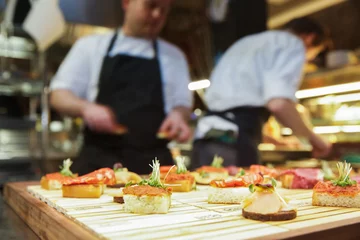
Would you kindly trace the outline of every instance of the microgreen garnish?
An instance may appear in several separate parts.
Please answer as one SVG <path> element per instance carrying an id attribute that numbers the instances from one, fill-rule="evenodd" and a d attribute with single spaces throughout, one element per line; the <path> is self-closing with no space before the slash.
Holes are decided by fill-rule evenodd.
<path id="1" fill-rule="evenodd" d="M 136 184 L 134 183 L 131 181 L 127 183 L 126 182 L 125 187 L 128 187 L 134 185 Z"/>
<path id="2" fill-rule="evenodd" d="M 209 177 L 209 173 L 204 171 L 201 171 L 200 174 L 201 177 L 204 178 L 205 178 Z"/>
<path id="3" fill-rule="evenodd" d="M 67 159 L 63 161 L 63 165 L 58 167 L 62 170 L 60 170 L 60 174 L 62 174 L 64 176 L 72 177 L 73 175 L 72 170 L 71 172 L 70 168 L 73 162 L 69 159 Z"/>
<path id="4" fill-rule="evenodd" d="M 271 185 L 275 188 L 277 185 L 277 181 L 273 178 L 271 178 Z"/>
<path id="5" fill-rule="evenodd" d="M 213 161 L 211 165 L 212 167 L 221 168 L 223 167 L 222 164 L 224 160 L 223 158 L 218 156 L 219 155 L 215 155 Z"/>
<path id="6" fill-rule="evenodd" d="M 177 166 L 177 174 L 186 173 L 187 171 L 187 169 L 184 162 L 184 157 L 178 157 L 175 159 Z"/>
<path id="7" fill-rule="evenodd" d="M 253 193 L 255 192 L 255 188 L 254 184 L 250 184 L 249 186 L 249 190 L 252 194 Z"/>
<path id="8" fill-rule="evenodd" d="M 237 176 L 244 176 L 246 173 L 244 169 L 242 169 L 238 172 Z"/>
<path id="9" fill-rule="evenodd" d="M 151 175 L 148 180 L 143 179 L 139 184 L 140 185 L 148 185 L 154 187 L 165 188 L 165 187 L 161 181 L 160 178 L 160 166 L 159 159 L 158 161 L 156 157 L 155 160 L 152 161 L 152 165 L 149 166 L 153 169 Z"/>
<path id="10" fill-rule="evenodd" d="M 350 179 L 349 175 L 352 169 L 351 165 L 350 163 L 346 163 L 346 161 L 342 162 L 338 162 L 337 164 L 337 167 L 339 172 L 339 176 L 338 179 L 332 181 L 333 185 L 338 186 L 344 187 L 349 186 L 356 185 L 356 181 Z"/>

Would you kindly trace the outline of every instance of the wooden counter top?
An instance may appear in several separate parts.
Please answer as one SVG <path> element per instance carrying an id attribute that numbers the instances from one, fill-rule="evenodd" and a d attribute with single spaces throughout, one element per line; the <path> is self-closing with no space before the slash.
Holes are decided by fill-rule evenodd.
<path id="1" fill-rule="evenodd" d="M 49 191 L 41 189 L 38 182 L 23 182 L 5 184 L 4 194 L 5 200 L 41 239 L 181 239 L 281 239 L 285 238 L 306 239 L 334 239 L 338 240 L 349 239 L 360 239 L 360 209 L 317 207 L 311 206 L 311 190 L 287 190 L 279 189 L 280 193 L 289 197 L 298 209 L 298 216 L 295 220 L 280 222 L 260 222 L 244 219 L 241 215 L 241 209 L 239 205 L 206 204 L 207 187 L 202 187 L 197 191 L 189 193 L 174 193 L 172 199 L 172 206 L 168 214 L 160 215 L 140 215 L 125 213 L 123 209 L 123 205 L 112 202 L 112 197 L 105 194 L 100 199 L 70 199 L 61 197 L 61 191 Z"/>

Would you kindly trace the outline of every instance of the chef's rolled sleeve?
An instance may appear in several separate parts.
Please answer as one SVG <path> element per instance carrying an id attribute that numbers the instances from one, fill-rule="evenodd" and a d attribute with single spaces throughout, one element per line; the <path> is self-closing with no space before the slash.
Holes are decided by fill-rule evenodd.
<path id="1" fill-rule="evenodd" d="M 268 102 L 273 99 L 279 98 L 283 98 L 291 100 L 296 102 L 297 100 L 295 94 L 298 89 L 299 85 L 301 81 L 302 75 L 305 59 L 305 55 L 304 46 L 295 41 L 285 44 L 278 49 L 274 48 L 267 60 L 266 67 L 263 77 L 264 81 L 263 89 L 264 103 Z"/>
<path id="2" fill-rule="evenodd" d="M 69 90 L 75 95 L 81 98 L 86 98 L 87 91 L 90 77 L 90 59 L 88 55 L 89 51 L 87 48 L 87 40 L 88 39 L 84 38 L 77 41 L 72 48 L 59 68 L 56 74 L 52 80 L 50 86 L 51 91 L 62 89 Z"/>

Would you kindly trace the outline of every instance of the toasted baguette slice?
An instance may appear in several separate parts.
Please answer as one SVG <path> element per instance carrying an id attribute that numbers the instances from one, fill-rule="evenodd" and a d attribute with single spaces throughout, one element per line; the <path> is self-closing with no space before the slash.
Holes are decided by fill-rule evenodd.
<path id="1" fill-rule="evenodd" d="M 249 189 L 246 187 L 239 187 L 219 188 L 213 187 L 210 192 L 208 196 L 208 203 L 217 204 L 240 204 L 244 198 L 245 197 L 249 194 Z"/>
<path id="2" fill-rule="evenodd" d="M 282 221 L 291 220 L 297 217 L 297 211 L 295 210 L 284 210 L 277 213 L 269 214 L 262 214 L 250 212 L 247 212 L 247 211 L 243 209 L 242 212 L 242 216 L 248 219 L 250 219 L 260 221 Z"/>
<path id="3" fill-rule="evenodd" d="M 335 196 L 329 193 L 322 193 L 314 191 L 312 197 L 312 205 L 317 206 L 341 207 L 356 208 L 360 208 L 360 194 L 354 195 L 356 196 L 346 195 L 341 195 Z"/>
<path id="4" fill-rule="evenodd" d="M 105 186 L 104 184 L 79 184 L 77 185 L 63 185 L 62 188 L 63 197 L 76 198 L 98 198 L 103 194 Z"/>

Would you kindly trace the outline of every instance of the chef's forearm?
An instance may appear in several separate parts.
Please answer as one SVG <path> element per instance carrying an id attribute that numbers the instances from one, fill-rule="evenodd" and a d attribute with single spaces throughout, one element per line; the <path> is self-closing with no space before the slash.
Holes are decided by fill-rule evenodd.
<path id="1" fill-rule="evenodd" d="M 61 90 L 55 90 L 51 93 L 50 98 L 50 103 L 53 108 L 61 114 L 72 117 L 80 117 L 82 116 L 82 112 L 84 108 L 89 102 L 78 97 L 71 92 L 71 91 L 63 89 L 59 89 Z"/>
<path id="2" fill-rule="evenodd" d="M 176 107 L 175 107 L 171 110 L 174 111 L 179 112 L 183 117 L 187 122 L 190 118 L 191 113 L 191 109 L 187 107 L 183 106 L 178 106 Z"/>
<path id="3" fill-rule="evenodd" d="M 285 99 L 272 99 L 274 100 L 270 100 L 267 106 L 268 108 L 277 119 L 280 122 L 285 126 L 291 128 L 294 134 L 294 135 L 311 139 L 314 134 L 311 129 L 307 127 L 305 123 L 303 121 L 298 111 L 297 111 L 295 103 L 289 100 Z"/>

